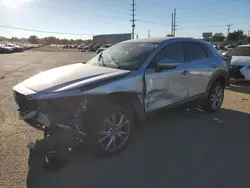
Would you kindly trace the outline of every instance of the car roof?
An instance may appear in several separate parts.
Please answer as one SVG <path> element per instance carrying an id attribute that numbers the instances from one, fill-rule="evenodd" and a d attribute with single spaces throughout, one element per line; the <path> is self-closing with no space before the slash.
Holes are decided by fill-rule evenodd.
<path id="1" fill-rule="evenodd" d="M 203 40 L 201 40 L 189 37 L 163 37 L 159 38 L 146 38 L 138 39 L 128 40 L 124 42 L 143 42 L 148 43 L 146 42 L 153 43 L 161 43 L 171 40 L 172 42 L 189 41 L 199 41 L 199 42 Z"/>

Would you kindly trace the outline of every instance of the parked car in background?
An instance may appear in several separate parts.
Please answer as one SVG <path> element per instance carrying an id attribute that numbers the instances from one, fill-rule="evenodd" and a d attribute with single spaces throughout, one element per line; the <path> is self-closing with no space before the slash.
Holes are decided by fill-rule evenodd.
<path id="1" fill-rule="evenodd" d="M 67 49 L 68 47 L 68 45 L 63 45 L 62 47 L 63 49 Z"/>
<path id="2" fill-rule="evenodd" d="M 225 45 L 224 44 L 221 44 L 217 45 L 217 50 L 225 50 Z"/>
<path id="3" fill-rule="evenodd" d="M 0 44 L 0 53 L 7 53 L 22 52 L 26 50 L 32 49 L 33 48 L 37 48 L 41 47 L 41 44 L 29 44 L 25 43 L 21 44 L 11 44 L 7 43 L 9 44 Z"/>
<path id="4" fill-rule="evenodd" d="M 230 44 L 226 46 L 225 47 L 226 50 L 232 50 L 233 49 L 238 45 Z"/>
<path id="5" fill-rule="evenodd" d="M 93 46 L 92 51 L 92 52 L 96 52 L 101 46 L 101 44 L 97 44 Z"/>
<path id="6" fill-rule="evenodd" d="M 78 49 L 80 50 L 85 48 L 87 46 L 84 44 L 80 45 L 78 45 L 77 48 Z"/>
<path id="7" fill-rule="evenodd" d="M 8 53 L 12 53 L 16 51 L 15 50 L 14 47 L 6 45 L 3 45 L 4 48 L 8 49 Z"/>
<path id="8" fill-rule="evenodd" d="M 24 47 L 19 45 L 13 44 L 6 44 L 6 46 L 8 46 L 14 49 L 12 50 L 15 52 L 23 52 L 24 51 Z"/>
<path id="9" fill-rule="evenodd" d="M 85 51 L 94 52 L 95 51 L 94 48 L 95 45 L 92 44 L 88 46 L 87 47 Z"/>
<path id="10" fill-rule="evenodd" d="M 12 53 L 13 51 L 13 49 L 5 46 L 6 45 L 0 45 L 0 53 Z"/>
<path id="11" fill-rule="evenodd" d="M 104 44 L 106 45 L 102 45 L 99 49 L 97 49 L 96 53 L 98 54 L 103 51 L 112 46 L 112 44 Z"/>
<path id="12" fill-rule="evenodd" d="M 248 80 L 250 80 L 250 45 L 241 45 L 237 47 L 230 52 L 223 55 L 225 56 L 229 59 L 230 63 L 229 68 L 229 74 L 230 78 Z"/>
<path id="13" fill-rule="evenodd" d="M 88 50 L 89 47 L 90 46 L 86 45 L 81 48 L 83 49 L 79 49 L 82 51 L 80 52 L 84 52 Z"/>
<path id="14" fill-rule="evenodd" d="M 86 45 L 81 49 L 81 53 L 82 52 L 92 51 L 92 49 L 94 45 Z"/>
<path id="15" fill-rule="evenodd" d="M 126 147 L 131 139 L 134 127 L 145 119 L 146 115 L 162 108 L 186 103 L 194 100 L 205 110 L 212 112 L 218 111 L 223 103 L 224 93 L 228 75 L 226 63 L 218 52 L 209 44 L 201 40 L 189 38 L 163 38 L 157 38 L 130 40 L 116 44 L 97 55 L 86 63 L 73 64 L 52 69 L 38 74 L 14 86 L 14 99 L 21 118 L 31 125 L 44 131 L 46 139 L 39 141 L 31 147 L 32 150 L 54 155 L 63 148 L 80 141 L 90 146 L 92 150 L 100 154 L 111 156 L 116 154 Z"/>

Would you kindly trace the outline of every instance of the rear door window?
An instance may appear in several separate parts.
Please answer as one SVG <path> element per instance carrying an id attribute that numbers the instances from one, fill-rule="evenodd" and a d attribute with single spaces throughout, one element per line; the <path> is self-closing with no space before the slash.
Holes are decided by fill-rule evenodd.
<path id="1" fill-rule="evenodd" d="M 184 52 L 182 43 L 174 43 L 176 44 L 172 44 L 168 45 L 165 47 L 155 56 L 154 61 L 156 63 L 160 61 L 161 60 L 167 59 L 174 60 L 178 62 L 183 62 L 184 60 Z"/>
<path id="2" fill-rule="evenodd" d="M 203 59 L 207 58 L 207 54 L 203 47 L 198 43 L 193 43 L 189 42 L 191 43 L 184 43 L 185 59 L 185 61 L 192 61 L 196 60 Z"/>
<path id="3" fill-rule="evenodd" d="M 211 49 L 205 44 L 202 43 L 200 44 L 202 47 L 206 52 L 208 57 L 212 57 L 214 55 Z"/>

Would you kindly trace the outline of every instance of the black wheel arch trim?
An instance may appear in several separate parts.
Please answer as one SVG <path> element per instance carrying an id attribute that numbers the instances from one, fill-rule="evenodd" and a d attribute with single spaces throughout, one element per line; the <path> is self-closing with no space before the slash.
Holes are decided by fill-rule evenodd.
<path id="1" fill-rule="evenodd" d="M 219 70 L 212 75 L 207 87 L 206 94 L 207 92 L 207 97 L 208 95 L 210 90 L 213 84 L 218 78 L 223 77 L 225 81 L 225 85 L 224 87 L 228 86 L 227 85 L 228 79 L 228 72 L 225 70 Z"/>
<path id="2" fill-rule="evenodd" d="M 124 104 L 131 109 L 136 120 L 137 121 L 142 121 L 146 119 L 146 116 L 143 105 L 139 98 L 140 96 L 140 94 L 132 91 L 119 91 L 121 92 L 116 92 L 106 95 L 110 100 L 111 101 L 115 103 L 120 103 Z"/>
<path id="3" fill-rule="evenodd" d="M 146 115 L 143 104 L 139 99 L 142 94 L 131 91 L 116 91 L 118 92 L 108 93 L 110 94 L 100 95 L 94 96 L 94 100 L 90 100 L 92 101 L 90 105 L 89 106 L 90 114 L 97 114 L 95 113 L 111 105 L 115 105 L 119 104 L 123 106 L 127 107 L 132 110 L 132 114 L 137 122 L 141 122 L 145 120 L 146 119 Z"/>

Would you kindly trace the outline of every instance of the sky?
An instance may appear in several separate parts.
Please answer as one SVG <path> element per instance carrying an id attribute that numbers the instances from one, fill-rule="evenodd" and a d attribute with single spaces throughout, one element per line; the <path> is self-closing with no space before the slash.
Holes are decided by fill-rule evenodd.
<path id="1" fill-rule="evenodd" d="M 0 36 L 8 37 L 28 37 L 31 35 L 37 35 L 38 37 L 55 36 L 61 38 L 69 38 L 74 39 L 79 38 L 84 39 L 88 39 L 97 34 L 124 33 L 131 33 L 131 22 L 132 16 L 131 8 L 132 0 L 38 0 L 0 0 Z M 176 9 L 176 21 L 177 29 L 176 36 L 202 37 L 202 32 L 220 32 L 227 34 L 227 25 L 232 23 L 231 31 L 242 29 L 246 34 L 250 28 L 250 0 L 135 0 L 135 15 L 136 23 L 135 32 L 140 38 L 148 37 L 148 31 L 150 30 L 150 37 L 161 37 L 171 33 L 171 15 L 174 9 Z M 13 28 L 31 29 L 32 31 L 15 29 Z M 2 26 L 13 27 L 7 28 Z"/>

